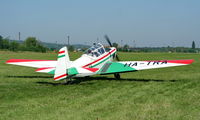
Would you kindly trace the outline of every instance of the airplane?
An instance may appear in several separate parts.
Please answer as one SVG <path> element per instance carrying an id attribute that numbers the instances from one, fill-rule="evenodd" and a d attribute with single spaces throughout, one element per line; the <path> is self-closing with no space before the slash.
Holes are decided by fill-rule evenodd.
<path id="1" fill-rule="evenodd" d="M 120 79 L 120 73 L 131 72 L 142 70 L 160 68 L 168 67 L 179 66 L 187 65 L 193 63 L 194 60 L 163 60 L 141 61 L 119 61 L 119 58 L 117 54 L 117 48 L 113 47 L 111 42 L 107 35 L 105 35 L 105 38 L 110 46 L 109 47 L 105 47 L 101 44 L 99 43 L 95 44 L 84 52 L 84 54 L 79 58 L 73 61 L 70 60 L 68 52 L 67 47 L 64 47 L 59 50 L 57 60 L 41 60 L 19 59 L 11 59 L 5 62 L 8 64 L 10 64 L 37 68 L 36 71 L 37 72 L 52 74 L 54 75 L 54 81 L 58 81 L 63 80 L 70 81 L 75 77 L 83 77 L 95 75 L 101 75 L 114 74 L 115 79 Z"/>

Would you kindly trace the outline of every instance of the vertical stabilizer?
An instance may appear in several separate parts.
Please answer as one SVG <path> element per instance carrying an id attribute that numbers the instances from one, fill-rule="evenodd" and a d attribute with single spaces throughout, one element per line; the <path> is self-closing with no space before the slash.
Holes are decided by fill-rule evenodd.
<path id="1" fill-rule="evenodd" d="M 67 47 L 64 47 L 60 49 L 58 54 L 57 63 L 54 76 L 54 80 L 57 81 L 64 79 L 67 77 L 67 69 L 68 69 L 70 64 L 69 64 L 70 62 L 68 52 Z"/>

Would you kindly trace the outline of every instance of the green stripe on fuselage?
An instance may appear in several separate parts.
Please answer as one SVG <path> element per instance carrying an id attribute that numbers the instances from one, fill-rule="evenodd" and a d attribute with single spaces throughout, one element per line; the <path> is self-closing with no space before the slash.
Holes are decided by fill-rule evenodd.
<path id="1" fill-rule="evenodd" d="M 78 74 L 78 72 L 76 68 L 74 67 L 70 68 L 68 70 L 68 75 L 74 75 Z"/>
<path id="2" fill-rule="evenodd" d="M 110 55 L 106 58 L 96 64 L 91 66 L 91 68 L 95 67 L 100 64 L 104 62 L 110 58 L 114 55 L 114 53 Z"/>

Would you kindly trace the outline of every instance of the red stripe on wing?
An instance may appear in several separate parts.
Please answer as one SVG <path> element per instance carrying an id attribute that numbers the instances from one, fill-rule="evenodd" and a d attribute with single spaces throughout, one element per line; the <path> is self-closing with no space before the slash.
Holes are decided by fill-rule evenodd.
<path id="1" fill-rule="evenodd" d="M 184 64 L 190 64 L 194 62 L 194 60 L 190 59 L 192 60 L 160 60 L 146 61 L 147 62 L 166 62 L 171 63 Z"/>
<path id="2" fill-rule="evenodd" d="M 45 69 L 51 69 L 55 67 L 45 67 L 43 68 L 39 68 L 35 71 L 47 70 Z"/>
<path id="3" fill-rule="evenodd" d="M 17 62 L 36 62 L 49 61 L 56 61 L 54 60 L 37 60 L 23 59 L 9 59 L 11 60 L 7 60 L 6 63 Z"/>
<path id="4" fill-rule="evenodd" d="M 172 63 L 185 64 L 190 64 L 194 62 L 194 60 L 167 60 L 167 62 Z"/>

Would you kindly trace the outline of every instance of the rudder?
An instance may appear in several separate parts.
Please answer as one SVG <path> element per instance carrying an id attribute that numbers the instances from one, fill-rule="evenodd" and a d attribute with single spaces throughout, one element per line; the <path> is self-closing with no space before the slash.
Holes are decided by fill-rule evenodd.
<path id="1" fill-rule="evenodd" d="M 64 79 L 67 77 L 67 68 L 68 70 L 70 63 L 69 65 L 70 61 L 68 53 L 67 47 L 64 47 L 60 49 L 58 54 L 57 63 L 54 76 L 54 80 L 57 81 Z"/>

